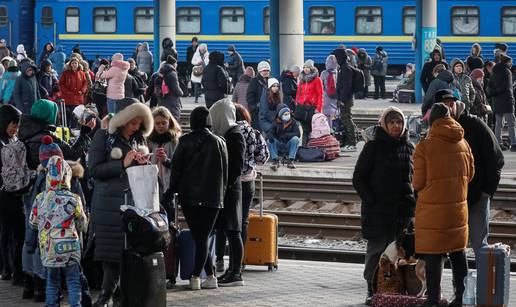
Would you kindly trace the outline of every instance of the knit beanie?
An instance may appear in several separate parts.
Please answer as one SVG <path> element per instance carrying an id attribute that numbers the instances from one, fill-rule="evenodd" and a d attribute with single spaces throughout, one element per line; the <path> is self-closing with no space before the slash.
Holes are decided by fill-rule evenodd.
<path id="1" fill-rule="evenodd" d="M 53 156 L 58 156 L 62 158 L 64 158 L 62 151 L 59 146 L 55 143 L 53 142 L 53 138 L 49 135 L 44 135 L 41 140 L 41 144 L 39 148 L 39 160 L 42 166 L 46 167 L 49 159 Z"/>
<path id="2" fill-rule="evenodd" d="M 268 88 L 270 88 L 275 84 L 279 84 L 279 81 L 275 78 L 269 78 L 267 82 L 268 84 Z"/>
<path id="3" fill-rule="evenodd" d="M 55 125 L 57 120 L 58 108 L 57 104 L 55 102 L 45 99 L 40 99 L 32 105 L 31 112 L 31 116 L 39 119 L 44 121 L 49 125 Z"/>
<path id="4" fill-rule="evenodd" d="M 194 130 L 204 128 L 211 128 L 212 124 L 210 113 L 208 109 L 204 106 L 199 106 L 193 110 L 190 116 L 190 126 L 192 130 Z"/>
<path id="5" fill-rule="evenodd" d="M 309 68 L 311 69 L 315 67 L 314 61 L 312 60 L 308 60 L 304 63 L 303 67 Z"/>
<path id="6" fill-rule="evenodd" d="M 505 43 L 495 43 L 495 45 L 494 49 L 500 49 L 501 51 L 506 52 L 508 49 L 508 45 Z"/>
<path id="7" fill-rule="evenodd" d="M 114 61 L 123 61 L 124 57 L 123 58 L 123 54 L 119 53 L 115 53 L 112 57 L 111 60 Z"/>
<path id="8" fill-rule="evenodd" d="M 441 118 L 449 117 L 450 113 L 448 108 L 445 104 L 441 103 L 435 103 L 432 107 L 430 112 L 429 119 L 429 125 L 432 126 L 433 122 Z"/>
<path id="9" fill-rule="evenodd" d="M 278 113 L 278 118 L 281 118 L 285 113 L 290 112 L 290 108 L 286 107 L 284 107 L 280 109 Z"/>
<path id="10" fill-rule="evenodd" d="M 16 60 L 13 59 L 9 60 L 9 61 L 7 65 L 7 71 L 11 72 L 15 72 L 19 71 L 19 68 L 17 63 Z"/>
<path id="11" fill-rule="evenodd" d="M 269 70 L 269 72 L 271 68 L 269 63 L 265 61 L 261 61 L 260 63 L 259 61 L 257 68 L 258 72 L 264 71 L 265 70 Z"/>
<path id="12" fill-rule="evenodd" d="M 484 77 L 484 73 L 482 69 L 476 68 L 478 69 L 475 69 L 471 72 L 470 77 L 473 79 L 483 78 Z"/>

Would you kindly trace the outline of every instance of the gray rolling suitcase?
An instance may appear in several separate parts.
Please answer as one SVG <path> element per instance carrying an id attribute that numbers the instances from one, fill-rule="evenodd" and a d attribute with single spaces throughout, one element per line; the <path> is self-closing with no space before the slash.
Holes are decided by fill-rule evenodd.
<path id="1" fill-rule="evenodd" d="M 507 245 L 498 243 L 480 249 L 477 261 L 477 306 L 508 306 L 510 282 L 510 247 Z"/>

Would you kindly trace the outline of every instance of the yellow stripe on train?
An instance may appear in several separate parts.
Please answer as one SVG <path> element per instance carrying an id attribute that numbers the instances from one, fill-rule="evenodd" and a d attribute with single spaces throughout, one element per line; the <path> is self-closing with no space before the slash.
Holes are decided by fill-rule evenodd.
<path id="1" fill-rule="evenodd" d="M 303 37 L 306 42 L 380 42 L 402 42 L 409 43 L 413 40 L 411 36 L 343 36 L 312 35 Z M 154 34 L 59 34 L 59 40 L 122 40 L 149 41 L 153 40 Z M 193 36 L 197 36 L 200 41 L 254 41 L 265 42 L 270 40 L 268 35 L 193 35 L 177 35 L 175 40 L 182 41 L 190 41 Z M 497 37 L 471 36 L 441 36 L 440 38 L 443 42 L 450 43 L 462 43 L 475 42 L 482 43 L 495 42 L 516 43 L 516 37 L 503 36 Z"/>

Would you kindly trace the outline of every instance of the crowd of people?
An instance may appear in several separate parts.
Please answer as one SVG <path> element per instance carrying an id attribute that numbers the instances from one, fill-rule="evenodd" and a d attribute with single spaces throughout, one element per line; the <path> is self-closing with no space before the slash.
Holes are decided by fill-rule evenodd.
<path id="1" fill-rule="evenodd" d="M 314 118 L 321 119 L 330 135 L 331 128 L 343 127 L 343 136 L 340 143 L 343 151 L 356 151 L 357 140 L 352 115 L 353 100 L 367 97 L 372 75 L 374 82 L 374 99 L 386 98 L 385 80 L 388 64 L 388 53 L 379 45 L 371 58 L 365 49 L 338 47 L 327 56 L 324 69 L 320 74 L 313 60 L 306 60 L 302 67 L 294 65 L 274 78 L 269 61 L 258 62 L 257 69 L 247 66 L 234 45 L 227 46 L 227 56 L 221 51 L 208 52 L 208 46 L 194 37 L 187 51 L 186 69 L 178 72 L 178 55 L 170 38 L 163 39 L 159 70 L 153 71 L 154 59 L 147 43 L 138 44 L 131 59 L 117 52 L 109 60 L 97 56 L 91 65 L 77 45 L 67 57 L 62 47 L 47 43 L 36 64 L 20 46 L 13 55 L 0 39 L 0 152 L 1 182 L 0 199 L 0 277 L 23 287 L 23 297 L 58 307 L 62 275 L 66 280 L 71 306 L 102 306 L 112 300 L 118 303 L 121 254 L 124 246 L 120 208 L 129 185 L 126 169 L 135 165 L 157 164 L 159 171 L 160 200 L 167 212 L 174 212 L 172 198 L 176 194 L 196 245 L 194 268 L 190 281 L 191 289 L 212 289 L 221 286 L 243 286 L 242 261 L 247 232 L 249 210 L 254 196 L 257 165 L 271 160 L 271 168 L 276 171 L 283 162 L 293 170 L 299 146 L 309 144 L 311 139 L 325 135 L 326 129 L 312 126 Z M 384 248 L 413 222 L 416 230 L 416 252 L 426 260 L 429 298 L 426 306 L 434 306 L 440 297 L 440 262 L 448 254 L 453 263 L 456 297 L 455 306 L 461 303 L 463 279 L 467 272 L 464 250 L 469 238 L 476 252 L 487 243 L 489 202 L 497 187 L 504 161 L 501 151 L 507 149 L 501 137 L 503 119 L 508 122 L 511 151 L 516 151 L 516 138 L 511 66 L 513 61 L 507 54 L 507 44 L 497 44 L 495 62 L 483 60 L 480 46 L 476 43 L 466 61 L 454 59 L 449 66 L 444 58 L 444 50 L 439 44 L 423 67 L 421 81 L 426 92 L 422 118 L 431 126 L 429 136 L 415 147 L 409 140 L 405 115 L 394 106 L 383 111 L 373 138 L 367 142 L 357 162 L 352 182 L 362 199 L 362 233 L 368 241 L 364 276 L 368 285 L 368 303 L 371 298 L 374 269 Z M 90 273 L 81 267 L 81 260 L 87 254 L 102 265 L 101 293 L 94 303 L 89 293 Z M 179 122 L 182 108 L 181 97 L 192 95 L 197 103 L 203 94 L 206 106 L 197 106 L 190 115 L 190 133 L 183 135 Z M 414 65 L 409 64 L 397 91 L 413 90 L 415 75 Z M 455 216 L 454 223 L 434 224 L 436 216 Z M 216 260 L 209 251 L 209 240 L 216 232 Z M 74 130 L 73 142 L 57 130 Z M 229 267 L 224 264 L 226 240 L 229 244 Z M 496 129 L 494 134 L 488 125 L 490 113 Z M 5 176 L 13 167 L 19 170 L 16 176 Z M 200 277 L 203 268 L 208 276 L 203 282 Z"/>

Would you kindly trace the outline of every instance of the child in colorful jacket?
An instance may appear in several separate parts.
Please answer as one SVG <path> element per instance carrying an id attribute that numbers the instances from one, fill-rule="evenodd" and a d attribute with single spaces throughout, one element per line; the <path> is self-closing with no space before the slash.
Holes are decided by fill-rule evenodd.
<path id="1" fill-rule="evenodd" d="M 70 306 L 81 306 L 81 284 L 80 280 L 81 272 L 80 264 L 81 256 L 81 246 L 79 232 L 86 228 L 87 220 L 80 197 L 70 191 L 72 172 L 71 168 L 65 160 L 57 156 L 52 156 L 48 162 L 47 168 L 46 187 L 45 191 L 37 195 L 32 208 L 30 219 L 31 226 L 38 229 L 39 235 L 39 245 L 42 263 L 47 269 L 46 306 L 58 306 L 61 283 L 61 272 L 63 272 L 67 283 Z"/>

